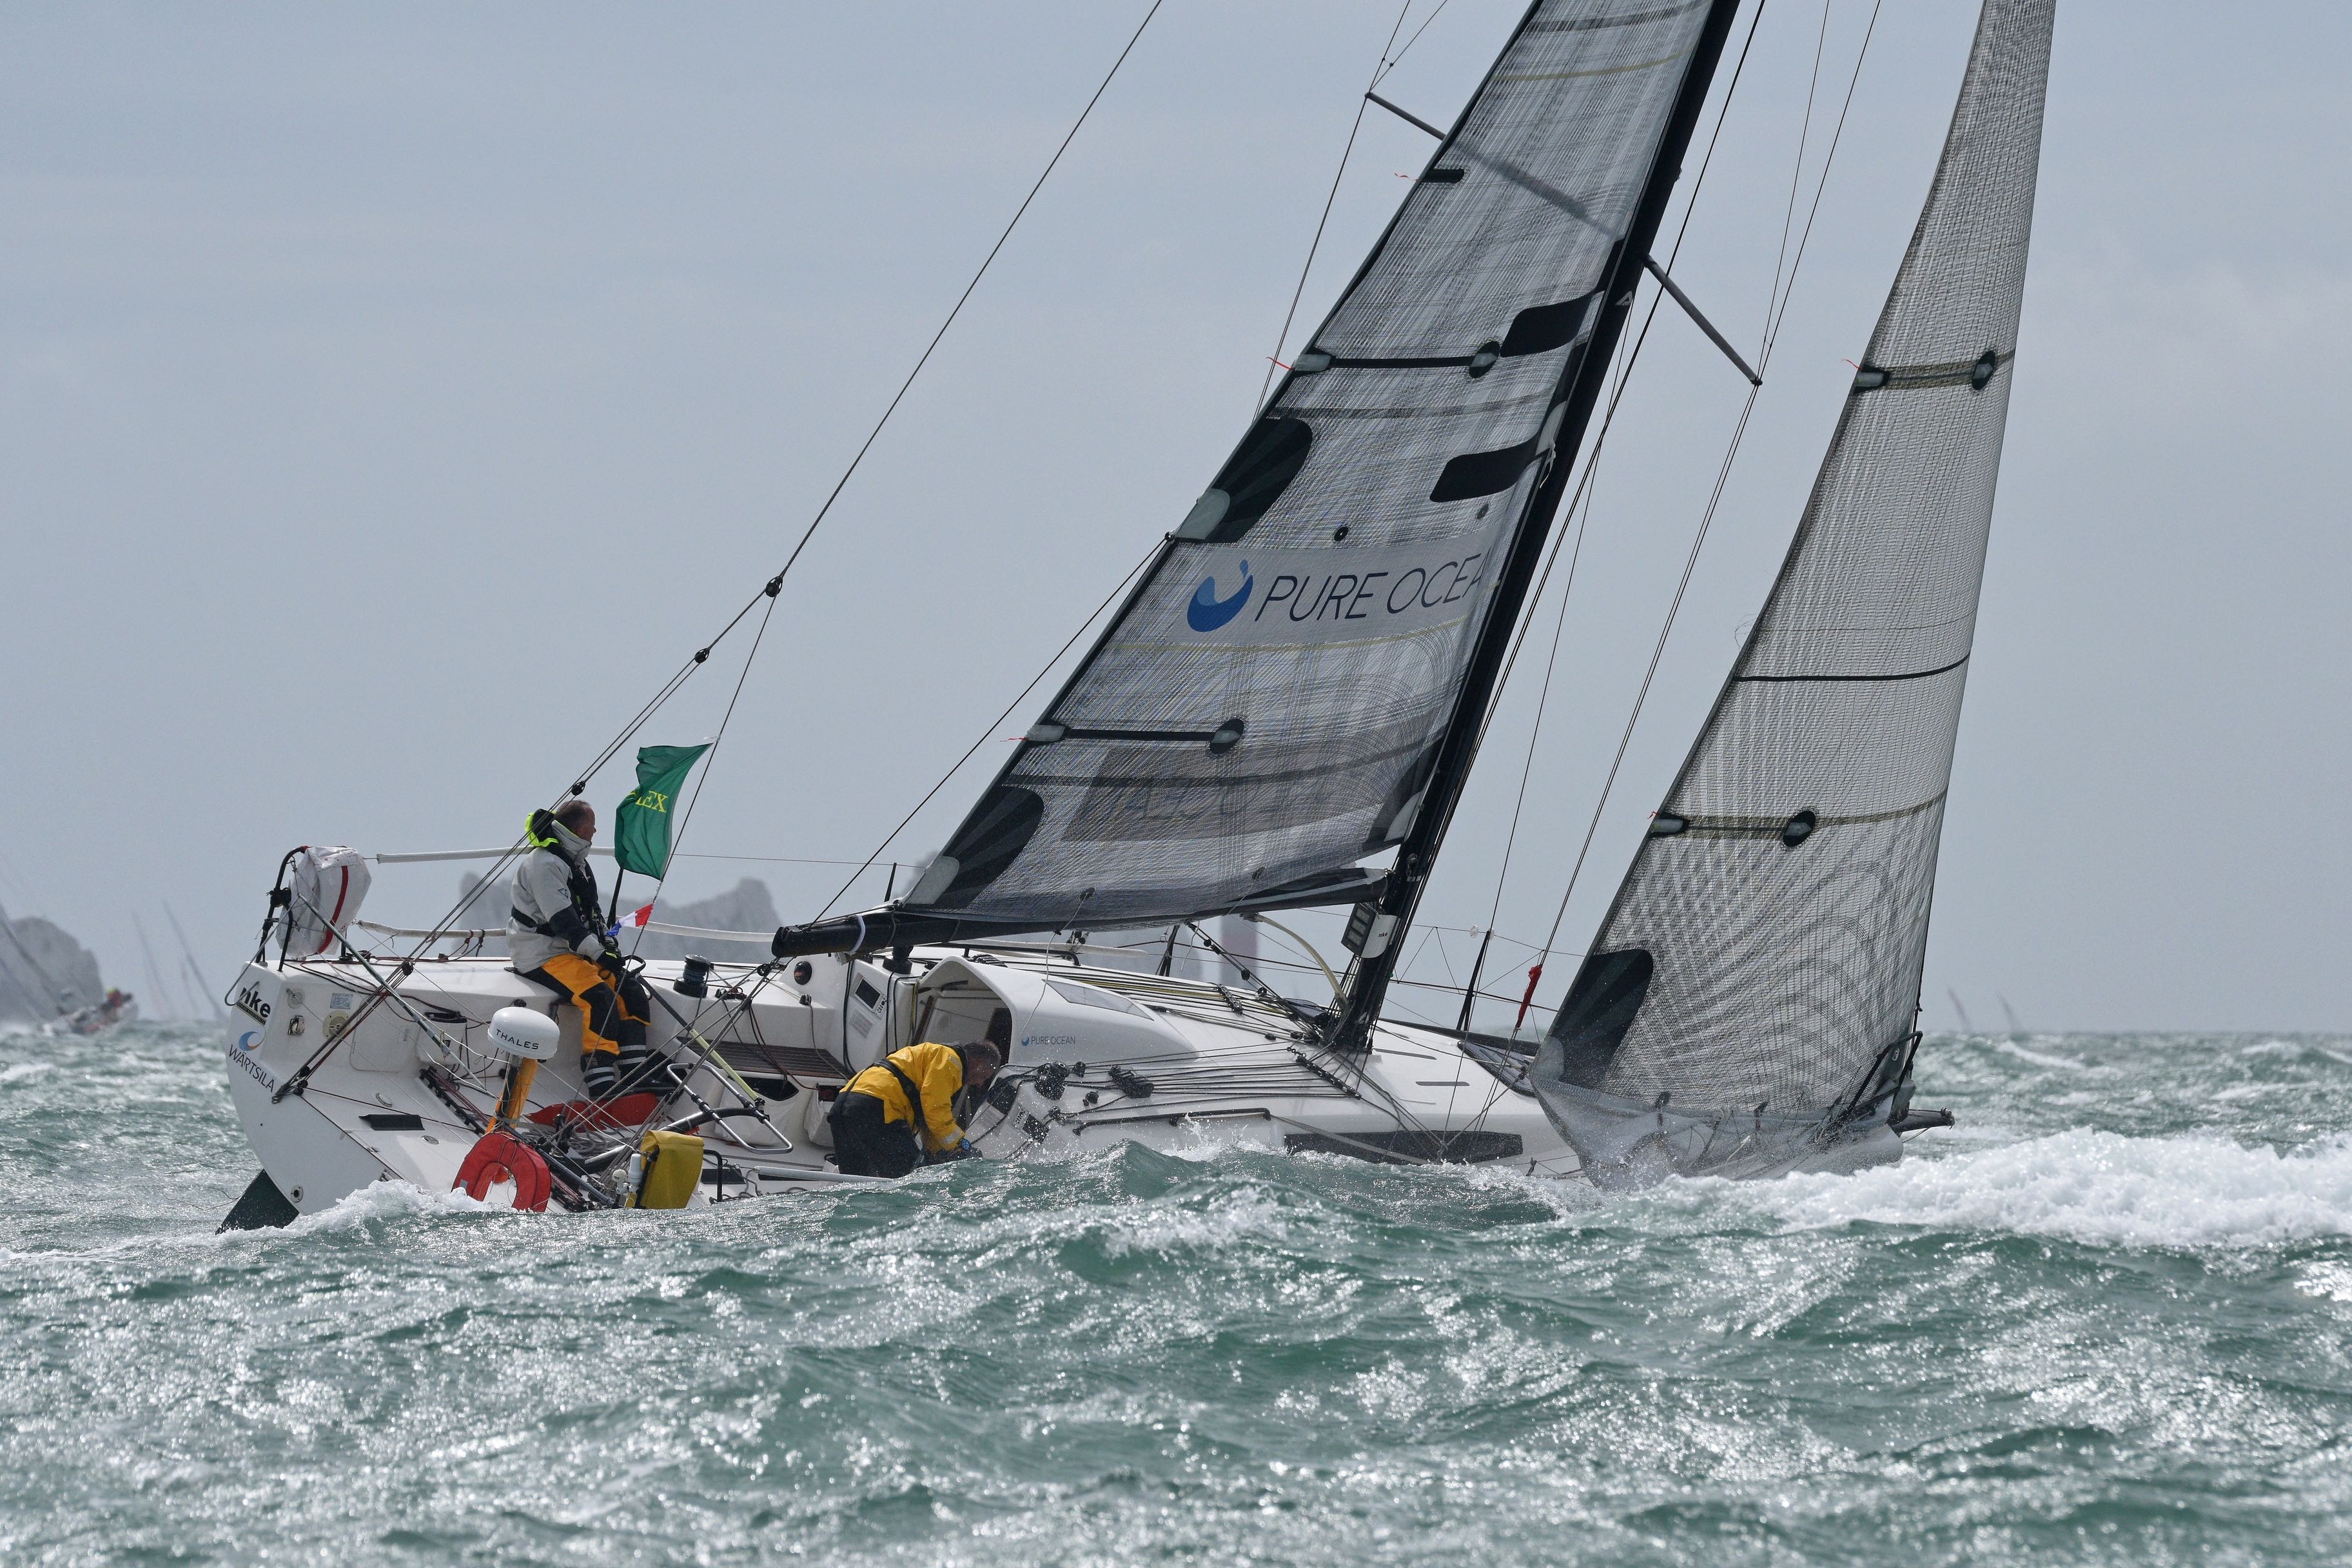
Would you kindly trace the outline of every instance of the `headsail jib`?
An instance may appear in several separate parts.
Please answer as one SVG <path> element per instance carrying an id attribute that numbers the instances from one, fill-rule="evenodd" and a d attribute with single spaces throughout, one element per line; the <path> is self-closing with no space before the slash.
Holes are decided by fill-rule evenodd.
<path id="1" fill-rule="evenodd" d="M 1998 475 L 2030 235 L 2054 0 L 1986 0 L 1951 129 L 1927 203 L 1778 579 L 1696 743 L 1657 812 L 1541 1050 L 1530 1083 L 1597 1175 L 1644 1162 L 1659 1170 L 1767 1170 L 1825 1147 L 1884 1133 L 1904 1112 L 1938 846 Z"/>
<path id="2" fill-rule="evenodd" d="M 1358 274 L 1085 658 L 891 921 L 901 930 L 1105 928 L 1307 901 L 1355 902 L 1377 895 L 1391 926 L 1417 896 L 1473 749 L 1461 729 L 1476 726 L 1559 488 L 1555 481 L 1580 438 L 1737 0 L 1541 0 L 1530 7 Z M 1360 973 L 1354 998 L 1375 1009 L 1387 977 Z M 1410 864 L 1384 881 L 1378 860 L 1401 849 Z M 789 946 L 819 940 L 813 930 L 781 934 Z"/>

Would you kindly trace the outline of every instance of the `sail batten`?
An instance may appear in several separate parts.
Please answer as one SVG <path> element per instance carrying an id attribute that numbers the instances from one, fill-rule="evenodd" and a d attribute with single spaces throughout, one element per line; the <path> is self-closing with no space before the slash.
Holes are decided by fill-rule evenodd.
<path id="1" fill-rule="evenodd" d="M 1540 1051 L 1529 1081 L 1591 1171 L 1769 1170 L 1899 1120 L 1906 1090 L 1937 852 L 1979 601 L 2021 314 L 2054 0 L 1986 0 L 1954 117 L 1928 196 L 1777 581 L 1689 756 L 1661 805 Z"/>
<path id="2" fill-rule="evenodd" d="M 1574 442 L 1623 313 L 1617 293 L 1662 205 L 1662 149 L 1695 111 L 1684 104 L 1693 59 L 1717 49 L 1738 0 L 1536 0 L 1348 289 L 1097 643 L 887 923 L 895 930 L 1105 928 L 1267 907 L 1319 889 L 1347 900 L 1381 888 L 1376 861 L 1430 823 L 1423 801 L 1450 731 L 1485 702 L 1463 700 L 1480 658 L 1517 605 L 1517 572 L 1538 500 Z M 819 940 L 788 931 L 783 946 Z"/>

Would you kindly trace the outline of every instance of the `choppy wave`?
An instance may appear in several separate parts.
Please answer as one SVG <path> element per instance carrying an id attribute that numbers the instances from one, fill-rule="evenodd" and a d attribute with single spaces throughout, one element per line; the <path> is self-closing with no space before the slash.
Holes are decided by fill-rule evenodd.
<path id="1" fill-rule="evenodd" d="M 41 1564 L 152 1561 L 981 1563 L 1577 1562 L 1604 1563 L 2338 1563 L 2352 1554 L 2352 1079 L 2336 1039 L 2034 1037 L 2029 1061 L 1992 1036 L 1930 1041 L 1922 1097 L 1961 1114 L 1898 1167 L 1754 1184 L 1685 1181 L 1623 1198 L 1498 1169 L 1407 1170 L 1204 1144 L 1175 1154 L 1127 1146 L 672 1215 L 520 1215 L 456 1195 L 381 1184 L 278 1233 L 211 1234 L 251 1170 L 210 1052 L 189 1035 L 144 1026 L 98 1042 L 43 1042 L 0 1059 L 0 1561 Z"/>

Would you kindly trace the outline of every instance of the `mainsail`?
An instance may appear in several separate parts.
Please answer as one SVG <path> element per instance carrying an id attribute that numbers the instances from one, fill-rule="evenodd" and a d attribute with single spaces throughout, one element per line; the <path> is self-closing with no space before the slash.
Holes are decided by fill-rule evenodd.
<path id="1" fill-rule="evenodd" d="M 1772 1170 L 1831 1147 L 1885 1137 L 1906 1111 L 1935 868 L 2009 404 L 2033 203 L 2054 0 L 1986 0 L 1954 117 L 1929 195 L 1778 580 L 1702 732 L 1660 808 L 1540 1050 L 1531 1080 L 1591 1173 Z"/>
<path id="2" fill-rule="evenodd" d="M 1085 659 L 905 900 L 880 910 L 778 932 L 778 954 L 946 939 L 961 933 L 1154 923 L 1233 910 L 1354 901 L 1384 888 L 1373 860 L 1418 835 L 1421 876 L 1467 760 L 1464 715 L 1473 731 L 1510 624 L 1606 366 L 1738 0 L 1541 0 L 1533 5 L 1339 301 Z"/>

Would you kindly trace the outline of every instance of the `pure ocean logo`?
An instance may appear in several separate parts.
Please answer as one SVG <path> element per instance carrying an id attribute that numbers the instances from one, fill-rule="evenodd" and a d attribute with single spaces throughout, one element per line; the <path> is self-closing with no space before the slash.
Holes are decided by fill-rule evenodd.
<path id="1" fill-rule="evenodd" d="M 1231 553 L 1212 556 L 1196 566 L 1202 573 L 1184 605 L 1184 622 L 1194 637 L 1212 639 L 1218 647 L 1305 646 L 1446 634 L 1475 616 L 1487 591 L 1485 552 L 1464 542 L 1362 549 L 1250 550 L 1246 560 Z"/>
<path id="2" fill-rule="evenodd" d="M 1217 630 L 1234 620 L 1245 606 L 1255 586 L 1247 561 L 1240 562 L 1241 585 L 1231 597 L 1220 600 L 1217 595 L 1214 575 L 1207 576 L 1199 584 L 1187 607 L 1187 623 L 1193 631 L 1203 633 Z"/>

